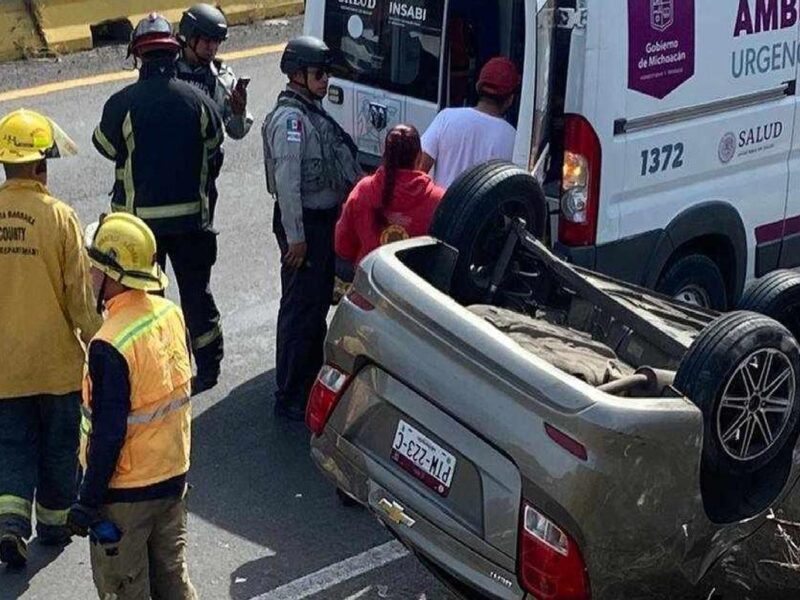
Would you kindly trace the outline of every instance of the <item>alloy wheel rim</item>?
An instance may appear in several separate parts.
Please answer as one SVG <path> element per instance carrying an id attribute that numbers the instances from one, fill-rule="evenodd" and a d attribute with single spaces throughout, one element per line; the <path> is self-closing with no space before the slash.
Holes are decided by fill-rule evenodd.
<path id="1" fill-rule="evenodd" d="M 717 408 L 716 422 L 718 438 L 725 453 L 736 461 L 749 462 L 769 451 L 778 441 L 791 416 L 796 399 L 795 372 L 790 360 L 782 351 L 775 349 L 763 349 L 755 352 L 740 362 L 729 379 Z"/>

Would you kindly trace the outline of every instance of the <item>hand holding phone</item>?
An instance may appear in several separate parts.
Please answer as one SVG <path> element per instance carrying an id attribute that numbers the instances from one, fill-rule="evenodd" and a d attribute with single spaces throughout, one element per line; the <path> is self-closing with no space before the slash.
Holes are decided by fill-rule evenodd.
<path id="1" fill-rule="evenodd" d="M 237 81 L 231 94 L 231 106 L 234 114 L 240 115 L 245 114 L 247 102 L 247 87 L 250 81 L 250 77 L 240 77 Z"/>

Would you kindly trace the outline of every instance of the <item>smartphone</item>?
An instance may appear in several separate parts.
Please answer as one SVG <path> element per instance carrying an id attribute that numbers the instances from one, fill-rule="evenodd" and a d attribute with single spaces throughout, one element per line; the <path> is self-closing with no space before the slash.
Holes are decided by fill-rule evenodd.
<path id="1" fill-rule="evenodd" d="M 247 77 L 241 77 L 237 80 L 236 87 L 245 90 L 248 86 L 251 80 L 251 78 Z"/>

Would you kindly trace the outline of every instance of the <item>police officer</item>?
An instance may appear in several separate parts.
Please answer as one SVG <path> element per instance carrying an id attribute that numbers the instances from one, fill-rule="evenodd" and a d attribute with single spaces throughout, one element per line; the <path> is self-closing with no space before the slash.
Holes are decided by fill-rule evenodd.
<path id="1" fill-rule="evenodd" d="M 90 554 L 93 577 L 100 599 L 137 600 L 150 597 L 177 600 L 193 600 L 197 598 L 186 567 L 186 480 L 190 458 L 191 419 L 190 396 L 191 364 L 186 339 L 186 330 L 181 310 L 170 301 L 147 292 L 162 292 L 168 281 L 156 260 L 156 239 L 144 222 L 133 215 L 118 213 L 103 218 L 100 223 L 86 230 L 92 285 L 99 304 L 105 307 L 105 321 L 88 346 L 88 365 L 83 388 L 80 458 L 84 471 L 78 502 L 69 509 L 68 522 L 76 535 L 92 535 Z"/>
<path id="2" fill-rule="evenodd" d="M 333 292 L 335 261 L 333 242 L 335 226 L 341 204 L 361 174 L 357 161 L 357 150 L 351 138 L 324 110 L 321 103 L 327 92 L 331 53 L 322 40 L 310 37 L 299 37 L 288 42 L 281 60 L 281 70 L 290 79 L 286 89 L 279 95 L 276 108 L 266 117 L 262 130 L 268 190 L 276 197 L 273 219 L 273 229 L 282 254 L 281 278 L 282 294 L 278 316 L 276 354 L 276 414 L 295 420 L 302 420 L 308 393 L 323 360 L 323 342 L 327 330 L 326 319 Z"/>
<path id="3" fill-rule="evenodd" d="M 201 3 L 193 6 L 183 13 L 179 26 L 179 34 L 183 49 L 177 64 L 178 70 L 178 78 L 197 86 L 212 98 L 219 110 L 227 133 L 231 138 L 242 139 L 248 134 L 253 122 L 253 117 L 247 110 L 247 90 L 248 79 L 238 79 L 232 69 L 226 64 L 216 58 L 220 44 L 228 38 L 228 28 L 226 18 L 219 9 L 211 5 Z"/>
<path id="4" fill-rule="evenodd" d="M 193 383 L 195 394 L 217 384 L 223 352 L 223 342 L 219 313 L 210 289 L 211 271 L 217 256 L 216 232 L 212 228 L 214 183 L 222 164 L 221 146 L 224 136 L 221 120 L 213 101 L 193 86 L 176 78 L 176 60 L 181 47 L 166 19 L 154 13 L 138 24 L 133 34 L 129 50 L 141 63 L 139 81 L 114 94 L 105 105 L 101 122 L 93 136 L 94 145 L 101 154 L 116 163 L 116 180 L 112 195 L 111 210 L 127 212 L 141 217 L 154 232 L 158 241 L 158 259 L 163 269 L 168 256 L 174 270 L 188 326 L 198 373 Z"/>
<path id="5" fill-rule="evenodd" d="M 7 179 L 0 188 L 0 359 L 0 553 L 0 561 L 16 567 L 24 565 L 27 558 L 26 538 L 30 537 L 34 507 L 40 543 L 57 545 L 70 541 L 66 524 L 67 510 L 75 498 L 80 411 L 80 394 L 84 355 L 81 339 L 87 343 L 102 324 L 95 310 L 89 278 L 89 264 L 83 249 L 82 230 L 73 209 L 49 194 L 47 159 L 75 153 L 76 147 L 51 120 L 36 112 L 20 109 L 0 118 L 0 159 Z"/>

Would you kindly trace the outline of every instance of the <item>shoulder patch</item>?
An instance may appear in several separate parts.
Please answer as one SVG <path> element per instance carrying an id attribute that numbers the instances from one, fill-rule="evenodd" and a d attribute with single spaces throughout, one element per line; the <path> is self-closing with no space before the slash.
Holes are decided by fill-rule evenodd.
<path id="1" fill-rule="evenodd" d="M 297 118 L 290 118 L 287 119 L 286 131 L 287 129 L 287 142 L 294 143 L 301 143 L 303 139 L 303 124 L 301 120 Z"/>

